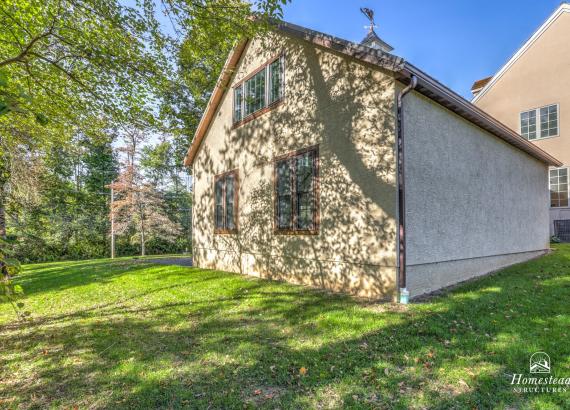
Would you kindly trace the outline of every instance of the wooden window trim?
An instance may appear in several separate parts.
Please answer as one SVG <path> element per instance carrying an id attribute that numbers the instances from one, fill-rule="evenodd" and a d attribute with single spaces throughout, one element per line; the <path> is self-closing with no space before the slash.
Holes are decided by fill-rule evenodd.
<path id="1" fill-rule="evenodd" d="M 276 108 L 284 102 L 284 98 L 283 97 L 268 106 L 254 112 L 245 117 L 241 120 L 233 124 L 232 129 L 235 129 L 251 121 Z"/>
<path id="2" fill-rule="evenodd" d="M 245 77 L 232 87 L 232 129 L 235 129 L 278 107 L 280 105 L 285 101 L 285 76 L 283 73 L 283 92 L 281 98 L 269 104 L 258 110 L 243 117 L 238 121 L 234 121 L 235 105 L 235 89 L 243 86 L 245 82 L 249 80 L 262 71 L 267 69 L 268 66 L 277 60 L 283 58 L 283 72 L 285 73 L 285 52 L 280 52 L 272 57 L 259 67 Z M 269 78 L 266 71 L 264 103 L 268 102 L 268 96 Z M 242 116 L 245 112 L 245 90 L 242 94 Z"/>
<path id="3" fill-rule="evenodd" d="M 274 234 L 283 235 L 318 235 L 320 228 L 320 166 L 319 145 L 315 145 L 284 154 L 273 158 L 273 206 L 274 212 L 273 227 Z M 283 229 L 278 227 L 278 199 L 277 176 L 277 163 L 286 160 L 290 160 L 308 152 L 314 152 L 313 171 L 314 175 L 313 186 L 314 203 L 313 216 L 313 229 L 301 229 L 295 228 L 297 224 L 296 199 L 296 186 L 295 179 L 292 171 L 290 180 L 291 188 L 292 222 L 292 229 Z"/>
<path id="4" fill-rule="evenodd" d="M 238 221 L 239 199 L 239 185 L 238 170 L 234 169 L 214 176 L 214 234 L 236 234 L 238 231 Z M 216 184 L 220 179 L 224 179 L 230 175 L 233 175 L 234 181 L 234 213 L 233 217 L 234 221 L 234 229 L 218 228 L 216 222 Z M 223 220 L 225 226 L 226 216 L 226 183 L 224 182 L 222 190 L 223 206 Z"/>

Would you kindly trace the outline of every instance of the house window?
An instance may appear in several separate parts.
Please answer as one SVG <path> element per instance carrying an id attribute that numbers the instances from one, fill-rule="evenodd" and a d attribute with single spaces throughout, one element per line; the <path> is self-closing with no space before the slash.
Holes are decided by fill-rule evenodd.
<path id="1" fill-rule="evenodd" d="M 267 109 L 282 99 L 284 94 L 284 55 L 272 60 L 261 68 L 254 74 L 234 88 L 233 111 L 233 119 L 235 125 L 249 119 L 254 118 L 254 115 L 264 109 Z"/>
<path id="2" fill-rule="evenodd" d="M 559 135 L 558 124 L 558 105 L 555 104 L 523 112 L 520 115 L 520 127 L 521 135 L 528 140 L 533 140 L 551 137 Z"/>
<path id="3" fill-rule="evenodd" d="M 263 70 L 258 73 L 254 75 L 251 79 L 247 80 L 244 85 L 245 91 L 245 114 L 246 116 L 255 112 L 261 109 L 265 106 L 265 82 L 266 76 L 265 70 Z"/>
<path id="4" fill-rule="evenodd" d="M 214 187 L 215 191 L 215 211 L 214 209 L 215 229 L 215 233 L 233 233 L 237 232 L 237 218 L 238 196 L 238 172 L 234 170 L 215 177 Z"/>
<path id="5" fill-rule="evenodd" d="M 268 67 L 269 83 L 269 87 L 268 104 L 272 104 L 280 100 L 283 96 L 283 74 L 284 76 L 283 67 L 283 56 L 270 63 Z"/>
<path id="6" fill-rule="evenodd" d="M 536 110 L 531 110 L 533 111 L 529 111 L 521 113 L 521 135 L 528 140 L 532 140 L 536 139 Z"/>
<path id="7" fill-rule="evenodd" d="M 540 134 L 541 138 L 556 136 L 558 135 L 558 105 L 551 105 L 549 106 L 540 108 Z"/>
<path id="8" fill-rule="evenodd" d="M 275 159 L 275 184 L 274 188 L 275 194 L 275 231 L 279 233 L 307 233 L 314 234 L 318 233 L 319 216 L 318 207 L 318 147 L 311 147 L 282 156 Z"/>
<path id="9" fill-rule="evenodd" d="M 568 168 L 559 168 L 555 169 L 550 169 L 550 179 L 549 183 L 550 191 L 550 197 L 551 207 L 567 207 L 569 198 L 568 191 Z"/>
<path id="10" fill-rule="evenodd" d="M 234 122 L 240 121 L 241 120 L 243 111 L 242 112 L 243 100 L 243 89 L 242 87 L 238 87 L 234 89 Z"/>

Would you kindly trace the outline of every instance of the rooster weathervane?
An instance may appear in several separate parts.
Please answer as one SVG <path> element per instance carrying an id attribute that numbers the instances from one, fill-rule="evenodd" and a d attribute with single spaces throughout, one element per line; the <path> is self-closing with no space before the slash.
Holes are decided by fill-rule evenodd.
<path id="1" fill-rule="evenodd" d="M 360 11 L 369 19 L 370 23 L 370 26 L 365 26 L 365 28 L 368 28 L 370 32 L 374 31 L 374 28 L 377 27 L 374 21 L 374 11 L 371 9 L 363 7 L 365 8 L 362 8 L 361 6 Z"/>

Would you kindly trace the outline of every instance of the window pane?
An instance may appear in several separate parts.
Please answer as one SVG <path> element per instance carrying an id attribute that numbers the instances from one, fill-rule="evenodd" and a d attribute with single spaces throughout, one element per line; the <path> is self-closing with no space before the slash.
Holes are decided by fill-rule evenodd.
<path id="1" fill-rule="evenodd" d="M 215 227 L 218 229 L 223 229 L 224 225 L 223 222 L 223 179 L 218 179 L 215 184 Z"/>
<path id="2" fill-rule="evenodd" d="M 296 157 L 296 203 L 297 207 L 296 211 L 297 217 L 297 229 L 311 229 L 313 225 L 313 160 L 312 153 L 309 152 Z"/>
<path id="3" fill-rule="evenodd" d="M 243 91 L 243 85 L 234 89 L 234 122 L 239 122 L 242 118 L 242 113 Z"/>
<path id="4" fill-rule="evenodd" d="M 283 160 L 276 163 L 275 173 L 276 213 L 276 227 L 279 229 L 287 229 L 297 231 L 306 231 L 317 229 L 315 217 L 317 204 L 316 193 L 316 151 L 309 151 L 289 157 L 289 159 Z"/>
<path id="5" fill-rule="evenodd" d="M 520 114 L 521 122 L 521 136 L 529 140 L 536 139 L 536 110 L 528 111 Z"/>
<path id="6" fill-rule="evenodd" d="M 292 224 L 291 193 L 291 181 L 290 162 L 286 160 L 277 163 L 277 173 L 276 177 L 277 193 L 277 227 L 280 229 L 290 229 Z"/>
<path id="7" fill-rule="evenodd" d="M 264 69 L 255 75 L 245 83 L 246 94 L 245 107 L 245 115 L 248 115 L 264 107 L 265 105 L 265 80 L 266 70 Z"/>
<path id="8" fill-rule="evenodd" d="M 568 206 L 568 168 L 560 168 L 558 169 L 553 169 L 549 171 L 550 181 L 550 189 L 551 207 L 564 207 Z"/>
<path id="9" fill-rule="evenodd" d="M 557 105 L 551 105 L 551 106 L 540 108 L 540 137 L 547 137 L 554 136 L 558 135 L 558 109 Z"/>
<path id="10" fill-rule="evenodd" d="M 297 194 L 297 229 L 305 230 L 312 229 L 313 225 L 313 205 L 312 196 L 309 194 Z"/>
<path id="11" fill-rule="evenodd" d="M 226 229 L 235 229 L 234 216 L 234 200 L 235 196 L 234 187 L 234 175 L 230 173 L 225 179 L 225 202 L 226 207 L 225 224 Z"/>
<path id="12" fill-rule="evenodd" d="M 269 71 L 269 98 L 268 105 L 282 98 L 283 92 L 283 58 L 279 58 L 269 65 Z"/>

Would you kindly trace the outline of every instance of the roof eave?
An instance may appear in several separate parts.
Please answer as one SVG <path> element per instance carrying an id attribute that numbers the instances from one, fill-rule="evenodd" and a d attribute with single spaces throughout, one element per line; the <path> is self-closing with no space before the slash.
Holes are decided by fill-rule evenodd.
<path id="1" fill-rule="evenodd" d="M 184 165 L 188 167 L 191 166 L 200 146 L 202 141 L 205 136 L 214 115 L 237 66 L 238 63 L 249 41 L 248 39 L 243 39 L 236 44 L 228 56 L 218 80 L 201 118 L 186 156 L 184 159 Z"/>
<path id="2" fill-rule="evenodd" d="M 483 129 L 525 152 L 535 158 L 551 166 L 560 166 L 563 164 L 557 159 L 522 137 L 516 132 L 494 118 L 482 110 L 419 69 L 406 62 L 399 80 L 407 83 L 412 75 L 416 76 L 418 83 L 415 89 L 422 94 L 435 101 Z"/>
<path id="3" fill-rule="evenodd" d="M 278 30 L 288 35 L 308 41 L 314 44 L 380 67 L 394 73 L 399 81 L 407 83 L 414 74 L 418 79 L 417 91 L 475 124 L 548 165 L 561 166 L 561 162 L 525 139 L 518 134 L 424 72 L 395 55 L 302 27 L 291 23 L 279 22 L 276 26 Z M 234 48 L 228 57 L 224 68 L 196 131 L 194 138 L 184 162 L 184 166 L 191 166 L 229 82 L 249 40 L 242 40 Z"/>

